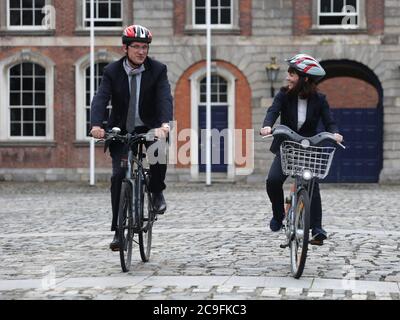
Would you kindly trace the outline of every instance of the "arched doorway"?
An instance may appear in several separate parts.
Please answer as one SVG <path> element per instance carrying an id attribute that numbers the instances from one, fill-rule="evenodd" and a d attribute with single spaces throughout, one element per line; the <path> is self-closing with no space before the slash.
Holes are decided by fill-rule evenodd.
<path id="1" fill-rule="evenodd" d="M 220 163 L 215 163 L 212 168 L 213 177 L 221 181 L 233 181 L 236 176 L 250 175 L 253 169 L 253 159 L 250 155 L 252 150 L 252 141 L 246 139 L 248 131 L 252 129 L 251 90 L 248 81 L 242 72 L 234 65 L 225 61 L 215 60 L 212 64 L 212 104 L 212 127 L 221 133 L 220 143 L 215 153 L 219 154 Z M 201 130 L 205 125 L 205 87 L 206 61 L 198 61 L 185 70 L 177 82 L 174 97 L 175 104 L 174 113 L 177 134 L 176 141 L 177 149 L 176 170 L 183 172 L 188 171 L 191 179 L 200 181 L 205 178 L 204 165 L 201 160 L 202 147 L 200 143 Z M 190 137 L 185 133 L 189 131 Z"/>
<path id="2" fill-rule="evenodd" d="M 332 113 L 345 140 L 346 150 L 337 150 L 330 173 L 326 179 L 327 182 L 378 182 L 383 160 L 383 91 L 380 81 L 372 70 L 360 63 L 348 60 L 329 60 L 320 62 L 328 74 L 319 85 L 319 90 L 326 95 L 331 108 Z"/>

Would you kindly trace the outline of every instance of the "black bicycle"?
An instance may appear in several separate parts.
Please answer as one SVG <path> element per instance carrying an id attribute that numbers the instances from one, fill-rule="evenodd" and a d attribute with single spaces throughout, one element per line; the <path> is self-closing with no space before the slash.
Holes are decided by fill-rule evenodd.
<path id="1" fill-rule="evenodd" d="M 123 159 L 121 164 L 126 170 L 126 175 L 122 182 L 118 216 L 118 233 L 120 245 L 120 258 L 122 270 L 126 272 L 130 270 L 133 241 L 139 245 L 140 255 L 143 262 L 148 262 L 150 257 L 151 249 L 153 223 L 157 219 L 153 209 L 151 194 L 149 190 L 150 174 L 150 170 L 144 162 L 146 155 L 144 152 L 144 147 L 147 141 L 155 141 L 154 135 L 150 133 L 142 134 L 132 134 L 120 135 L 120 128 L 113 128 L 111 132 L 105 134 L 105 142 L 118 141 L 128 145 L 128 155 L 127 159 Z M 138 241 L 134 240 L 134 234 L 138 234 Z"/>
<path id="2" fill-rule="evenodd" d="M 290 247 L 291 270 L 293 277 L 297 279 L 301 277 L 304 269 L 307 256 L 308 244 L 321 245 L 322 243 L 316 239 L 310 238 L 310 215 L 311 201 L 314 189 L 316 179 L 324 179 L 328 174 L 336 148 L 335 146 L 327 146 L 326 143 L 334 143 L 346 148 L 341 144 L 336 142 L 334 134 L 327 132 L 322 132 L 312 137 L 303 137 L 284 125 L 278 125 L 272 132 L 271 136 L 278 137 L 283 140 L 280 146 L 280 153 L 282 170 L 285 175 L 291 176 L 294 180 L 290 190 L 290 196 L 286 199 L 285 218 L 283 227 L 286 237 L 285 243 L 280 245 L 281 248 Z"/>

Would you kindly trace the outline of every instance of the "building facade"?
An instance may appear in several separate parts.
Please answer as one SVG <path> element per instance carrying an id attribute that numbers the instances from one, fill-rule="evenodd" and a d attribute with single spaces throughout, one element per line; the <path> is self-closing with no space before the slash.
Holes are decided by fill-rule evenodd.
<path id="1" fill-rule="evenodd" d="M 285 83 L 286 73 L 285 59 L 301 52 L 310 54 L 319 60 L 328 73 L 318 89 L 326 95 L 348 147 L 345 151 L 338 151 L 329 179 L 333 182 L 400 182 L 400 44 L 400 0 L 212 0 L 212 126 L 222 135 L 212 152 L 224 160 L 212 165 L 213 180 L 263 182 L 273 155 L 268 151 L 270 142 L 259 138 L 258 133 L 267 109 L 272 103 L 271 84 L 276 92 Z M 0 180 L 87 180 L 89 175 L 89 42 L 89 0 L 62 1 L 58 0 L 2 0 L 0 7 Z M 95 76 L 98 87 L 104 66 L 122 57 L 121 34 L 124 26 L 134 23 L 144 25 L 152 31 L 153 37 L 149 55 L 166 64 L 174 102 L 174 116 L 176 123 L 172 136 L 168 180 L 205 180 L 203 162 L 204 146 L 201 129 L 205 127 L 205 87 L 206 63 L 205 0 L 95 0 L 96 54 Z M 96 148 L 96 178 L 107 178 L 110 174 L 110 161 L 108 155 L 103 153 L 102 144 Z M 274 56 L 280 68 L 274 84 L 267 77 L 266 66 Z"/>

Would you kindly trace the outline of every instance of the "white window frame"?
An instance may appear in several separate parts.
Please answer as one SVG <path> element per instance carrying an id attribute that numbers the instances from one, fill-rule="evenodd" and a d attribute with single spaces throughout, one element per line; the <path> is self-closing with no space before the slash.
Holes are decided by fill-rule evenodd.
<path id="1" fill-rule="evenodd" d="M 28 105 L 20 104 L 18 105 L 8 106 L 8 112 L 10 113 L 12 109 L 17 109 L 21 110 L 26 109 L 31 109 L 35 110 L 38 109 L 42 109 L 47 110 L 46 103 L 45 101 L 44 105 L 34 105 L 36 104 Z M 41 67 L 45 70 L 41 65 L 36 63 L 30 62 L 23 62 L 8 68 L 8 79 L 11 80 L 11 74 L 10 72 L 12 68 L 19 65 L 21 69 L 21 73 L 19 77 L 20 83 L 22 83 L 24 78 L 22 64 L 27 63 Z M 38 123 L 43 121 L 37 121 L 34 119 L 31 121 L 25 121 L 23 118 L 23 112 L 21 112 L 21 117 L 20 121 L 19 121 L 23 129 L 23 124 L 32 122 L 33 127 Z M 21 135 L 17 136 L 11 136 L 11 131 L 9 130 L 10 137 L 14 138 L 16 137 L 21 138 L 32 137 L 23 135 L 23 130 L 21 131 Z M 25 91 L 23 89 L 21 84 L 19 92 L 22 96 L 20 97 L 20 101 Z M 32 84 L 34 83 L 36 78 L 36 74 L 32 74 Z M 36 90 L 33 84 L 32 93 L 35 97 Z M 11 93 L 10 81 L 9 83 L 8 89 L 9 97 Z M 9 119 L 8 123 L 11 129 L 11 119 Z M 43 94 L 45 98 L 46 93 L 46 87 Z M 34 137 L 44 137 L 40 136 L 32 135 Z M 45 119 L 45 126 L 47 122 L 47 118 Z M 44 75 L 45 80 L 47 75 Z"/>
<path id="2" fill-rule="evenodd" d="M 212 24 L 212 28 L 216 33 L 220 32 L 224 33 L 225 32 L 240 32 L 239 21 L 239 0 L 231 0 L 231 24 Z M 195 0 L 188 0 L 188 4 L 186 10 L 187 10 L 186 15 L 186 21 L 185 32 L 193 32 L 195 33 L 200 32 L 204 32 L 206 28 L 206 24 L 195 24 Z"/>
<path id="3" fill-rule="evenodd" d="M 10 25 L 10 16 L 11 12 L 10 5 L 10 0 L 6 0 L 6 24 L 7 30 L 14 31 L 28 31 L 26 30 L 33 31 L 46 31 L 49 29 L 41 25 L 24 25 L 18 26 Z M 51 0 L 45 0 L 45 6 L 52 5 L 53 1 Z"/>
<path id="4" fill-rule="evenodd" d="M 4 85 L 0 90 L 0 141 L 15 142 L 37 142 L 46 141 L 53 142 L 54 138 L 54 110 L 53 106 L 54 102 L 54 69 L 55 65 L 53 61 L 46 57 L 45 57 L 38 53 L 26 49 L 4 60 L 0 64 L 1 79 Z M 10 69 L 15 66 L 23 63 L 33 63 L 38 64 L 45 69 L 46 83 L 45 87 L 46 93 L 45 103 L 46 111 L 46 135 L 37 137 L 21 136 L 10 136 L 10 103 L 9 99 L 10 91 Z M 6 92 L 1 92 L 2 89 Z"/>
<path id="5" fill-rule="evenodd" d="M 230 23 L 228 24 L 224 24 L 220 23 L 216 24 L 212 24 L 212 28 L 215 29 L 222 29 L 231 28 L 233 27 L 234 11 L 234 0 L 231 0 L 230 11 Z M 206 28 L 206 24 L 196 24 L 195 22 L 196 10 L 196 6 L 195 4 L 196 0 L 192 0 L 192 17 L 193 27 L 197 29 L 204 29 Z M 218 7 L 218 20 L 220 20 L 221 7 L 218 3 L 217 9 Z M 211 7 L 214 8 L 216 7 Z"/>
<path id="6" fill-rule="evenodd" d="M 346 12 L 346 16 L 351 17 L 357 17 L 357 24 L 353 25 L 345 25 L 341 24 L 335 25 L 321 25 L 320 22 L 320 17 L 331 17 L 342 16 L 344 12 L 321 12 L 321 1 L 323 0 L 318 0 L 318 7 L 317 20 L 318 28 L 321 29 L 333 29 L 331 28 L 338 29 L 340 28 L 345 29 L 356 29 L 360 28 L 360 0 L 356 0 L 356 12 Z M 330 0 L 331 1 L 332 11 L 333 9 L 333 2 L 336 0 Z M 344 0 L 344 6 L 347 6 L 347 0 Z"/>
<path id="7" fill-rule="evenodd" d="M 84 85 L 85 103 L 85 110 L 84 115 L 85 119 L 84 124 L 85 122 L 85 133 L 86 131 L 86 126 L 88 121 L 87 116 L 87 111 L 91 112 L 90 111 L 91 105 L 91 100 L 87 106 L 86 102 L 86 98 L 88 91 L 90 95 L 90 88 L 87 88 L 87 73 L 88 69 L 90 72 L 90 65 L 89 65 L 84 69 L 85 74 Z M 107 64 L 113 61 L 96 61 L 95 63 L 95 92 L 96 94 L 96 89 L 98 89 L 100 85 L 102 79 L 101 78 L 96 72 L 99 69 L 98 64 L 103 63 Z M 106 108 L 110 111 L 112 107 L 111 104 L 111 98 L 109 104 Z M 96 85 L 96 81 L 98 81 L 98 85 Z M 91 138 L 87 135 L 86 136 L 87 138 Z M 89 76 L 89 82 L 90 80 L 90 74 Z"/>
<path id="8" fill-rule="evenodd" d="M 90 65 L 90 55 L 86 55 L 81 58 L 75 63 L 75 80 L 76 86 L 75 105 L 76 109 L 75 112 L 76 116 L 75 120 L 76 128 L 76 141 L 88 141 L 91 139 L 86 134 L 86 125 L 87 121 L 86 116 L 86 112 L 87 108 L 86 103 L 86 70 Z M 95 64 L 100 63 L 110 63 L 117 60 L 121 58 L 121 56 L 116 54 L 116 53 L 105 50 L 99 50 L 95 52 Z"/>
<path id="9" fill-rule="evenodd" d="M 120 30 L 122 27 L 123 29 L 124 21 L 123 11 L 124 7 L 124 0 L 120 0 L 121 16 L 121 18 L 94 18 L 94 22 L 100 22 L 104 21 L 111 22 L 121 22 L 121 26 L 112 26 L 108 27 L 102 26 L 103 27 L 95 26 L 96 31 L 97 30 Z M 91 28 L 88 26 L 86 26 L 86 22 L 90 22 L 90 19 L 86 18 L 86 1 L 88 0 L 82 0 L 82 14 L 83 28 L 84 30 L 88 30 Z M 99 0 L 93 0 L 95 1 L 94 6 L 98 8 Z M 111 5 L 109 8 L 109 12 L 111 12 Z M 108 0 L 110 5 L 112 0 Z"/>
<path id="10" fill-rule="evenodd" d="M 219 66 L 213 66 L 212 73 L 224 78 L 227 82 L 227 102 L 223 104 L 228 106 L 228 140 L 226 145 L 228 149 L 227 155 L 228 159 L 227 179 L 233 179 L 235 176 L 235 165 L 233 160 L 235 155 L 234 142 L 235 116 L 235 103 L 236 77 L 228 70 Z M 206 68 L 204 67 L 197 71 L 189 78 L 191 85 L 191 129 L 199 135 L 199 127 L 198 123 L 199 119 L 199 105 L 204 103 L 200 103 L 200 83 L 206 74 Z M 190 170 L 192 179 L 199 180 L 198 147 L 198 139 L 191 138 L 191 153 L 191 166 Z"/>

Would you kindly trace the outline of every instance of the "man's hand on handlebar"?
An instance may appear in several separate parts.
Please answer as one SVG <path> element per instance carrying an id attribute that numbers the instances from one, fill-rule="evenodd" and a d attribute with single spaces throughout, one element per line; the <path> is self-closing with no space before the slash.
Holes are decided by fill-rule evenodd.
<path id="1" fill-rule="evenodd" d="M 105 130 L 98 126 L 93 126 L 90 132 L 91 136 L 95 138 L 96 139 L 100 139 L 104 138 L 105 134 Z"/>
<path id="2" fill-rule="evenodd" d="M 170 129 L 169 124 L 167 123 L 163 123 L 161 127 L 159 128 L 154 129 L 154 132 L 155 136 L 161 139 L 168 137 L 168 136 Z"/>
<path id="3" fill-rule="evenodd" d="M 260 135 L 265 136 L 270 135 L 272 132 L 272 128 L 268 126 L 261 128 L 260 131 Z"/>

